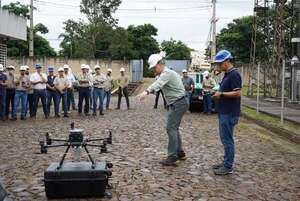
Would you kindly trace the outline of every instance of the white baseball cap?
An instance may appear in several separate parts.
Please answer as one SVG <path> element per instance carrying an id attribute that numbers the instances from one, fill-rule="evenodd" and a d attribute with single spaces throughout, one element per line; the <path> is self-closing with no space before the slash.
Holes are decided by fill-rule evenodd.
<path id="1" fill-rule="evenodd" d="M 156 54 L 152 54 L 149 58 L 148 61 L 149 67 L 150 69 L 156 66 L 160 61 L 166 57 L 166 53 L 162 51 L 162 52 Z"/>
<path id="2" fill-rule="evenodd" d="M 187 71 L 188 70 L 184 69 L 183 68 L 182 73 L 187 73 Z"/>
<path id="3" fill-rule="evenodd" d="M 58 70 L 58 72 L 60 72 L 64 71 L 64 68 L 60 67 Z"/>
<path id="4" fill-rule="evenodd" d="M 125 72 L 125 68 L 121 67 L 123 68 L 120 68 L 120 72 Z"/>
<path id="5" fill-rule="evenodd" d="M 31 68 L 29 66 L 25 65 L 23 65 L 27 68 L 25 69 L 28 70 Z"/>
<path id="6" fill-rule="evenodd" d="M 112 69 L 110 68 L 107 69 L 108 72 L 112 72 Z"/>
<path id="7" fill-rule="evenodd" d="M 0 64 L 0 71 L 4 71 L 4 68 L 2 64 Z"/>
<path id="8" fill-rule="evenodd" d="M 88 69 L 86 64 L 81 64 L 81 69 Z"/>
<path id="9" fill-rule="evenodd" d="M 7 69 L 11 69 L 15 70 L 15 67 L 12 65 L 11 65 L 7 67 Z"/>
<path id="10" fill-rule="evenodd" d="M 95 69 L 100 69 L 100 66 L 99 65 L 95 65 L 94 69 L 97 70 Z"/>
<path id="11" fill-rule="evenodd" d="M 28 68 L 24 65 L 23 65 L 21 66 L 20 67 L 20 71 L 26 71 L 27 69 Z"/>
<path id="12" fill-rule="evenodd" d="M 65 64 L 63 66 L 64 69 L 69 69 L 69 65 Z"/>

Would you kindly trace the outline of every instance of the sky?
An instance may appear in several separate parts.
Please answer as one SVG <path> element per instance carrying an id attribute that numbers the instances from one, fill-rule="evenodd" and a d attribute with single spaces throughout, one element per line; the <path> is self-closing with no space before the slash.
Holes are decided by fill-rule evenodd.
<path id="1" fill-rule="evenodd" d="M 123 0 L 118 10 L 114 15 L 119 21 L 118 25 L 125 28 L 129 25 L 141 25 L 147 23 L 153 24 L 158 30 L 158 36 L 155 38 L 160 42 L 167 40 L 173 39 L 182 41 L 190 47 L 198 51 L 203 52 L 209 39 L 210 27 L 210 21 L 212 13 L 211 0 Z M 69 19 L 78 20 L 79 18 L 86 20 L 84 15 L 80 13 L 79 5 L 81 0 L 34 0 L 34 6 L 38 9 L 34 11 L 34 24 L 42 23 L 48 27 L 49 33 L 44 36 L 55 50 L 59 50 L 59 45 L 61 41 L 58 37 L 63 31 L 63 22 Z M 253 10 L 254 0 L 217 0 L 217 33 L 234 19 L 253 14 Z M 18 2 L 13 0 L 1 0 L 3 5 L 13 2 Z M 25 4 L 30 4 L 30 0 L 17 0 Z"/>

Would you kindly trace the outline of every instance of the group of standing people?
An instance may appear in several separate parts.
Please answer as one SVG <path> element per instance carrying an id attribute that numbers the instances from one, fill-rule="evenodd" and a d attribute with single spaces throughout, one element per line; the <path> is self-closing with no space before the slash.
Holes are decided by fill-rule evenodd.
<path id="1" fill-rule="evenodd" d="M 112 69 L 108 68 L 106 73 L 102 73 L 99 65 L 94 66 L 94 74 L 91 70 L 90 66 L 86 64 L 81 64 L 81 73 L 77 76 L 74 75 L 71 68 L 66 64 L 59 68 L 56 74 L 54 66 L 49 66 L 47 70 L 47 74 L 43 72 L 43 67 L 40 63 L 35 65 L 35 72 L 30 74 L 30 70 L 29 66 L 20 66 L 18 74 L 15 67 L 11 65 L 5 69 L 0 63 L 0 119 L 4 121 L 9 119 L 13 120 L 17 120 L 17 114 L 21 103 L 20 119 L 25 121 L 28 111 L 31 118 L 35 118 L 37 114 L 39 102 L 41 100 L 43 112 L 46 119 L 50 117 L 52 102 L 54 107 L 54 117 L 60 117 L 61 114 L 65 117 L 69 117 L 69 111 L 77 109 L 80 116 L 84 112 L 87 117 L 90 113 L 90 109 L 92 109 L 92 115 L 96 116 L 98 111 L 100 115 L 104 115 L 104 100 L 106 100 L 105 108 L 109 111 L 111 94 L 115 84 L 117 85 L 119 93 L 117 109 L 120 109 L 122 96 L 125 96 L 128 110 L 130 108 L 129 104 L 128 89 L 129 79 L 125 74 L 125 68 L 120 68 L 120 77 L 114 81 L 112 77 Z M 78 104 L 76 109 L 74 92 L 76 87 L 78 90 Z M 60 105 L 62 105 L 62 113 L 60 111 Z M 85 103 L 83 112 L 83 102 Z"/>

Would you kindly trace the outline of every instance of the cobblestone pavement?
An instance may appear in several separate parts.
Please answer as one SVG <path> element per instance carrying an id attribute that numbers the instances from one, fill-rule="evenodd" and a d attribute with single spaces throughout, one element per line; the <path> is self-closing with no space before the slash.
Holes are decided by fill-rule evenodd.
<path id="1" fill-rule="evenodd" d="M 157 110 L 152 109 L 153 97 L 142 103 L 132 100 L 133 110 L 109 110 L 104 117 L 78 117 L 75 111 L 69 119 L 58 119 L 52 118 L 46 121 L 41 117 L 36 120 L 32 120 L 0 123 L 0 178 L 12 199 L 28 201 L 35 200 L 41 201 L 46 200 L 42 179 L 44 171 L 51 162 L 57 162 L 65 149 L 59 148 L 51 149 L 47 155 L 39 154 L 38 140 L 48 131 L 55 136 L 65 137 L 68 133 L 69 125 L 73 120 L 78 128 L 84 128 L 86 135 L 95 136 L 104 136 L 100 130 L 113 129 L 113 145 L 109 148 L 110 153 L 103 155 L 98 154 L 98 150 L 92 150 L 94 156 L 97 161 L 108 159 L 114 163 L 112 183 L 114 188 L 112 201 L 125 201 L 129 200 L 144 201 L 153 200 L 157 201 L 182 200 L 186 201 L 223 200 L 268 200 L 272 201 L 295 200 L 300 200 L 300 158 L 299 145 L 292 145 L 275 137 L 267 131 L 242 119 L 236 131 L 236 141 L 237 149 L 235 173 L 231 175 L 220 177 L 213 174 L 210 166 L 222 160 L 222 148 L 218 138 L 217 119 L 216 115 L 207 116 L 187 113 L 184 118 L 181 127 L 185 150 L 188 155 L 188 160 L 178 163 L 178 167 L 166 168 L 157 164 L 166 154 L 167 137 L 164 129 L 165 117 L 165 111 L 161 108 Z M 93 200 L 109 200 L 107 199 L 89 199 Z M 116 101 L 114 97 L 113 101 L 114 105 Z"/>

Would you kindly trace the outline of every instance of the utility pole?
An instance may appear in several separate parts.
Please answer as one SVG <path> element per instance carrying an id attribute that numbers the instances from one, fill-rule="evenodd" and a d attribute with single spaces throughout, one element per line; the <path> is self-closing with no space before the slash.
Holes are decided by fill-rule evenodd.
<path id="1" fill-rule="evenodd" d="M 212 35 L 211 52 L 211 61 L 213 61 L 216 54 L 216 20 L 217 22 L 216 17 L 216 0 L 212 0 L 212 9 L 213 7 L 212 14 L 211 24 L 212 28 Z"/>
<path id="2" fill-rule="evenodd" d="M 31 0 L 30 5 L 30 28 L 29 43 L 29 56 L 32 57 L 34 56 L 34 32 L 33 27 L 34 29 L 33 24 L 33 0 Z"/>

